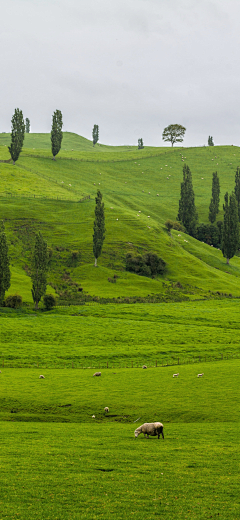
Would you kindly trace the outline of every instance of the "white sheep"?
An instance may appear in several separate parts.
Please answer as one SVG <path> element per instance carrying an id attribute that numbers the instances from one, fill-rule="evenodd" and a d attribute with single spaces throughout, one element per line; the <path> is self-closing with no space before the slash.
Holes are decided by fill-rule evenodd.
<path id="1" fill-rule="evenodd" d="M 173 374 L 173 377 L 178 377 L 179 375 L 179 373 L 175 373 L 177 374 Z"/>
<path id="2" fill-rule="evenodd" d="M 145 365 L 142 366 L 143 369 L 147 369 L 147 366 Z"/>
<path id="3" fill-rule="evenodd" d="M 105 413 L 108 413 L 109 411 L 109 407 L 105 407 L 104 410 Z"/>
<path id="4" fill-rule="evenodd" d="M 201 373 L 197 375 L 197 377 L 201 377 L 205 374 L 203 373 Z"/>
<path id="5" fill-rule="evenodd" d="M 145 423 L 137 428 L 134 433 L 135 437 L 136 438 L 137 438 L 139 434 L 143 433 L 144 435 L 144 437 L 149 438 L 149 434 L 151 436 L 158 436 L 158 440 L 160 436 L 161 433 L 163 439 L 164 439 L 163 428 L 163 424 L 159 422 L 155 422 L 153 423 Z"/>
<path id="6" fill-rule="evenodd" d="M 40 374 L 39 379 L 45 379 L 44 375 L 41 375 Z"/>
<path id="7" fill-rule="evenodd" d="M 101 376 L 101 372 L 95 372 L 93 375 L 93 377 L 96 376 Z"/>

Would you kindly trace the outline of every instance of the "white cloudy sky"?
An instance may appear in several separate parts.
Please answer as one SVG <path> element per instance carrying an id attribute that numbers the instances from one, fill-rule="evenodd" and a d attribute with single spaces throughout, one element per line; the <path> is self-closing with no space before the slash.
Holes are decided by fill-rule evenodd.
<path id="1" fill-rule="evenodd" d="M 162 129 L 169 124 L 178 123 L 187 128 L 184 146 L 206 145 L 208 136 L 212 134 L 215 144 L 240 144 L 239 114 L 240 110 L 240 32 L 239 28 L 240 10 L 240 0 L 1 0 L 0 66 L 1 74 L 0 87 L 1 103 L 0 131 L 10 131 L 11 117 L 16 107 L 22 108 L 24 117 L 30 117 L 32 132 L 50 132 L 52 112 L 58 108 L 63 112 L 64 130 L 76 132 L 90 139 L 93 125 L 98 123 L 100 132 L 100 142 L 107 144 L 136 144 L 140 136 L 146 145 L 162 146 Z"/>

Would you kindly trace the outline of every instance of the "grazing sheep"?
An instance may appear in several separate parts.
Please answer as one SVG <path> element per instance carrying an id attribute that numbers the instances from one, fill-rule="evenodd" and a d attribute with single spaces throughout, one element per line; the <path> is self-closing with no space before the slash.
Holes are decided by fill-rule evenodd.
<path id="1" fill-rule="evenodd" d="M 109 407 L 105 407 L 104 409 L 105 413 L 108 413 L 109 411 Z"/>
<path id="2" fill-rule="evenodd" d="M 45 379 L 44 375 L 41 375 L 40 374 L 39 379 Z"/>
<path id="3" fill-rule="evenodd" d="M 197 377 L 201 377 L 205 374 L 203 373 L 201 373 L 197 375 Z"/>
<path id="4" fill-rule="evenodd" d="M 1 373 L 2 373 L 1 369 L 0 372 Z"/>
<path id="5" fill-rule="evenodd" d="M 95 418 L 95 415 L 92 415 L 92 418 Z"/>
<path id="6" fill-rule="evenodd" d="M 144 435 L 144 437 L 149 438 L 149 434 L 151 436 L 158 436 L 158 440 L 160 436 L 161 433 L 163 439 L 164 439 L 163 428 L 163 424 L 159 422 L 155 422 L 153 423 L 145 423 L 136 429 L 134 433 L 135 437 L 136 438 L 137 438 L 139 434 L 143 433 Z"/>
<path id="7" fill-rule="evenodd" d="M 97 372 L 93 374 L 93 378 L 95 376 L 101 376 L 101 372 Z"/>
<path id="8" fill-rule="evenodd" d="M 173 374 L 173 377 L 178 377 L 179 375 L 179 373 L 175 373 L 177 374 Z"/>
<path id="9" fill-rule="evenodd" d="M 143 369 L 147 369 L 147 366 L 145 365 L 142 366 Z"/>

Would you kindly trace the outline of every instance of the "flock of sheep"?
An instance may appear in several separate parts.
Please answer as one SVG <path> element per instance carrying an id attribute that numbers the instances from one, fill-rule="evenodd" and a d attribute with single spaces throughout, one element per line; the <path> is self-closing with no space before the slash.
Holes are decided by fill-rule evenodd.
<path id="1" fill-rule="evenodd" d="M 164 439 L 163 428 L 163 424 L 160 422 L 155 422 L 151 423 L 145 423 L 140 426 L 135 430 L 134 435 L 136 439 L 142 432 L 145 438 L 149 438 L 149 436 L 157 436 L 159 440 L 161 434 L 163 439 Z M 101 372 L 94 372 L 93 377 L 97 376 L 97 377 L 101 376 Z M 104 409 L 105 414 L 109 413 L 109 407 L 106 406 Z M 198 377 L 202 377 L 205 373 L 200 373 L 196 376 Z M 174 376 L 172 377 L 178 377 L 180 373 L 176 373 L 172 375 Z M 38 379 L 45 379 L 44 375 L 40 375 Z M 143 365 L 142 369 L 147 369 L 147 365 Z M 95 418 L 95 415 L 92 415 L 92 418 Z"/>

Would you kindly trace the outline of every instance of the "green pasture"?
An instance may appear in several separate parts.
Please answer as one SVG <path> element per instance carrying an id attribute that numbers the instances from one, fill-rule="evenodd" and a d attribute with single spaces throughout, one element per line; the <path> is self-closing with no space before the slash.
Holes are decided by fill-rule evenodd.
<path id="1" fill-rule="evenodd" d="M 87 305 L 58 308 L 50 312 L 16 311 L 8 309 L 2 309 L 0 317 L 1 323 L 1 347 L 0 356 L 4 361 L 5 367 L 24 367 L 33 366 L 41 368 L 50 367 L 92 367 L 96 368 L 113 367 L 134 367 L 146 364 L 152 366 L 166 364 L 182 364 L 226 358 L 239 356 L 239 300 L 216 300 L 192 302 L 151 304 L 130 304 Z"/>
<path id="2" fill-rule="evenodd" d="M 65 132 L 61 150 L 55 162 L 51 159 L 50 134 L 26 134 L 23 150 L 15 166 L 8 162 L 0 162 L 1 189 L 0 196 L 0 218 L 4 219 L 8 238 L 13 272 L 22 273 L 23 280 L 17 288 L 13 275 L 13 286 L 9 292 L 20 292 L 28 271 L 35 234 L 40 229 L 52 250 L 49 281 L 59 292 L 62 278 L 66 269 L 72 282 L 82 286 L 85 294 L 108 298 L 135 297 L 159 294 L 169 297 L 169 292 L 162 281 L 184 286 L 179 292 L 179 300 L 191 297 L 191 293 L 201 297 L 210 291 L 240 296 L 240 259 L 236 255 L 227 267 L 221 252 L 184 234 L 173 231 L 171 236 L 165 231 L 164 222 L 169 218 L 176 220 L 183 166 L 186 162 L 191 168 L 199 221 L 207 222 L 211 191 L 212 173 L 217 170 L 220 178 L 221 198 L 218 219 L 223 219 L 222 203 L 225 191 L 233 191 L 235 172 L 240 160 L 240 148 L 229 146 L 192 148 L 174 147 L 147 147 L 142 150 L 129 146 L 115 147 L 100 145 L 92 146 L 92 142 L 76 134 Z M 156 252 L 167 262 L 167 270 L 165 275 L 156 279 L 145 279 L 125 272 L 125 257 L 127 253 L 143 254 L 147 251 Z M 93 264 L 92 241 L 95 198 L 98 187 L 102 192 L 105 205 L 106 237 L 98 270 L 92 269 Z M 0 161 L 9 160 L 8 145 L 10 141 L 10 134 L 0 134 Z M 78 261 L 73 265 L 71 261 L 71 253 L 74 249 L 79 251 Z M 31 294 L 27 287 L 23 296 L 26 302 L 31 302 Z M 71 302 L 71 283 L 65 282 L 69 293 L 66 298 Z M 118 277 L 116 285 L 107 280 L 117 273 Z"/>
<path id="3" fill-rule="evenodd" d="M 180 518 L 198 519 L 217 518 L 236 520 L 239 516 L 239 487 L 238 483 L 239 467 L 239 407 L 235 406 L 239 399 L 239 378 L 240 362 L 236 360 L 179 367 L 179 378 L 172 378 L 173 367 L 139 369 L 103 370 L 100 378 L 93 378 L 93 370 L 44 370 L 45 380 L 40 380 L 38 369 L 3 369 L 0 375 L 1 395 L 0 433 L 1 439 L 1 493 L 0 506 L 1 518 L 40 519 L 85 519 L 104 518 L 123 519 L 136 516 L 141 519 L 154 519 L 157 515 L 167 519 Z M 134 429 L 143 422 L 158 420 L 163 421 L 165 439 L 134 437 Z M 203 378 L 197 378 L 198 368 L 205 372 Z M 104 413 L 104 406 L 109 406 L 109 416 Z"/>

